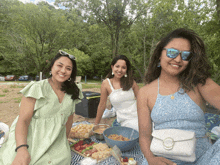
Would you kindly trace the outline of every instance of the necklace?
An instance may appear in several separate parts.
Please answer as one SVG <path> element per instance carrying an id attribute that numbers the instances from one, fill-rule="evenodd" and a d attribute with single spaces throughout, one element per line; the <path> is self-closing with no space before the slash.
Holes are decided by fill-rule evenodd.
<path id="1" fill-rule="evenodd" d="M 175 98 L 173 93 L 171 96 L 172 101 L 174 98 Z"/>

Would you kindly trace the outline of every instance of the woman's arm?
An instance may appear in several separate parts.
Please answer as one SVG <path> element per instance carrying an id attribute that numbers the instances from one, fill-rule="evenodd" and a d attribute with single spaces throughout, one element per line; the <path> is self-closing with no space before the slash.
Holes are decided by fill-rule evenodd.
<path id="1" fill-rule="evenodd" d="M 152 129 L 152 125 L 151 116 L 150 118 L 151 111 L 148 106 L 148 89 L 146 85 L 139 90 L 137 98 L 137 108 L 138 114 L 139 132 L 139 142 L 141 150 L 147 160 L 149 165 L 174 165 L 176 164 L 171 161 L 162 157 L 158 157 L 154 156 L 152 152 L 150 150 L 151 139 Z"/>
<path id="2" fill-rule="evenodd" d="M 73 120 L 73 114 L 69 116 L 68 119 L 67 123 L 66 124 L 66 136 L 68 139 L 70 131 L 72 126 Z"/>
<path id="3" fill-rule="evenodd" d="M 199 84 L 198 87 L 200 93 L 204 99 L 206 101 L 210 104 L 214 106 L 216 108 L 220 110 L 220 86 L 211 79 L 209 77 L 206 81 L 205 85 Z"/>
<path id="4" fill-rule="evenodd" d="M 33 115 L 35 102 L 36 102 L 36 99 L 29 97 L 23 97 L 21 101 L 19 116 L 16 126 L 15 131 L 16 147 L 21 146 L 19 145 L 27 144 L 27 140 L 28 128 Z M 16 156 L 12 164 L 12 165 L 25 163 L 25 165 L 30 163 L 31 158 L 28 152 L 27 147 L 22 147 L 18 149 L 17 152 Z"/>
<path id="5" fill-rule="evenodd" d="M 153 157 L 155 157 L 154 156 L 150 150 L 151 138 L 152 128 L 152 124 L 150 116 L 150 111 L 147 105 L 147 95 L 145 91 L 146 91 L 146 87 L 144 87 L 140 89 L 137 97 L 137 108 L 138 114 L 139 132 L 139 141 L 142 152 L 147 159 Z"/>
<path id="6" fill-rule="evenodd" d="M 104 111 L 106 107 L 107 99 L 108 95 L 107 88 L 107 83 L 108 83 L 106 79 L 102 82 L 101 89 L 101 94 L 100 101 L 98 106 L 97 113 L 95 121 L 95 124 L 99 124 L 102 117 Z"/>
<path id="7" fill-rule="evenodd" d="M 134 92 L 136 99 L 138 94 L 139 88 L 139 87 L 135 81 L 136 80 L 134 80 L 132 88 Z"/>

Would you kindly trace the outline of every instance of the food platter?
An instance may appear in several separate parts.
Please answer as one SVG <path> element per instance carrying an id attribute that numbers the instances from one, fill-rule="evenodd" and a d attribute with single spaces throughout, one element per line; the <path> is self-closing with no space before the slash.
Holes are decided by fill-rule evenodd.
<path id="1" fill-rule="evenodd" d="M 93 141 L 89 138 L 85 139 L 78 140 L 68 139 L 71 142 L 70 147 L 72 151 L 80 155 L 81 156 L 85 157 L 89 157 L 97 160 L 97 162 L 100 162 L 106 159 L 111 156 L 110 152 L 111 150 L 112 149 L 108 147 L 106 143 L 102 143 L 100 142 L 98 143 Z"/>
<path id="2" fill-rule="evenodd" d="M 83 165 L 94 164 L 92 163 L 99 164 L 108 164 L 111 162 L 112 164 L 123 165 L 127 165 L 128 162 L 121 161 L 120 160 L 115 158 L 111 153 L 114 151 L 114 147 L 108 149 L 111 149 L 110 154 L 108 157 L 96 160 L 96 159 L 91 158 L 91 156 L 88 156 L 78 151 L 71 147 L 72 155 L 71 165 L 79 165 L 79 164 Z M 129 158 L 133 158 L 137 163 L 138 164 L 142 161 L 144 157 L 142 153 L 138 144 L 131 150 L 122 153 L 121 158 L 123 158 L 124 161 L 126 156 L 127 157 L 127 161 L 129 160 Z M 99 143 L 103 143 L 107 144 L 106 142 L 102 140 L 98 140 L 94 134 L 89 137 L 91 140 L 92 141 L 99 144 Z M 74 144 L 72 143 L 75 143 L 80 140 L 84 140 L 87 138 L 71 138 L 69 137 L 68 141 L 70 142 L 70 146 Z M 72 124 L 72 128 L 73 127 L 80 124 L 93 124 L 86 121 L 82 121 L 84 122 L 76 122 Z"/>

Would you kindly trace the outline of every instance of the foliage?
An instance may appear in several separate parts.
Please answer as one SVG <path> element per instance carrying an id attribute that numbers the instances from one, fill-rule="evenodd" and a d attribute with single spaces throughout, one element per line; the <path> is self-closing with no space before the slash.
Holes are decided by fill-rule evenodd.
<path id="1" fill-rule="evenodd" d="M 117 54 L 126 54 L 131 61 L 134 72 L 135 79 L 139 82 L 144 79 L 145 73 L 147 69 L 149 60 L 156 45 L 163 36 L 175 29 L 181 27 L 192 29 L 202 37 L 207 47 L 207 54 L 212 68 L 212 77 L 218 83 L 220 83 L 220 65 L 219 46 L 220 42 L 219 19 L 219 0 L 199 1 L 201 0 L 190 0 L 186 1 L 182 0 L 125 0 L 84 0 L 56 0 L 56 4 L 66 6 L 65 10 L 61 9 L 57 9 L 45 2 L 41 2 L 36 5 L 29 3 L 24 4 L 16 0 L 0 0 L 0 74 L 6 75 L 12 73 L 16 75 L 29 74 L 34 76 L 41 71 L 45 74 L 49 65 L 49 61 L 55 56 L 59 49 L 64 50 L 77 57 L 78 76 L 87 76 L 89 80 L 94 76 L 105 77 L 110 69 L 110 63 L 113 57 Z"/>
<path id="2" fill-rule="evenodd" d="M 79 0 L 56 0 L 56 4 L 61 4 L 71 9 L 74 8 L 79 8 L 81 11 L 81 13 L 85 13 L 86 17 L 93 16 L 94 20 L 99 24 L 102 25 L 100 26 L 105 25 L 107 28 L 107 33 L 110 35 L 111 39 L 111 43 L 112 57 L 113 57 L 119 53 L 119 42 L 120 36 L 122 32 L 128 30 L 137 18 L 146 13 L 146 5 L 147 3 L 151 3 L 150 1 L 130 0 L 113 0 L 109 1 L 95 0 L 87 0 L 83 1 Z"/>
<path id="3" fill-rule="evenodd" d="M 89 73 L 91 73 L 92 67 L 90 62 L 91 60 L 91 58 L 83 52 L 75 48 L 74 49 L 70 49 L 68 50 L 64 49 L 64 51 L 69 52 L 67 53 L 74 55 L 76 57 L 77 69 L 78 67 L 77 72 L 77 76 L 81 76 L 85 75 Z"/>

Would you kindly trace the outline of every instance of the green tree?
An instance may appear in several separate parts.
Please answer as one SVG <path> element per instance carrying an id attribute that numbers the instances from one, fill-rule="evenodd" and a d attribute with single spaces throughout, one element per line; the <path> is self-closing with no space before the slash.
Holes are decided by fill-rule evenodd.
<path id="1" fill-rule="evenodd" d="M 90 17 L 90 15 L 94 16 L 95 19 L 97 23 L 102 24 L 103 24 L 107 27 L 108 31 L 107 31 L 111 38 L 112 57 L 119 53 L 119 45 L 120 34 L 129 29 L 136 19 L 141 16 L 145 14 L 148 8 L 147 7 L 147 3 L 149 6 L 150 2 L 151 1 L 129 0 L 110 0 L 112 1 L 106 0 L 105 1 L 99 0 L 88 0 L 84 1 L 78 0 L 68 0 L 67 2 L 69 3 L 64 3 L 62 2 L 66 2 L 66 0 L 56 0 L 56 4 L 60 4 L 64 5 L 69 8 L 80 8 L 82 14 L 83 13 L 87 13 Z"/>
<path id="2" fill-rule="evenodd" d="M 28 4 L 21 4 L 17 6 L 13 6 L 14 13 L 11 17 L 14 23 L 14 26 L 7 30 L 7 41 L 9 44 L 8 50 L 9 48 L 13 53 L 5 55 L 5 58 L 10 61 L 13 61 L 13 65 L 17 70 L 21 70 L 25 73 L 31 72 L 36 74 L 37 72 L 41 71 L 45 72 L 48 65 L 47 66 L 46 60 L 50 60 L 56 53 L 59 48 L 63 45 L 64 41 L 62 41 L 61 34 L 63 28 L 61 25 L 65 24 L 66 19 L 62 13 L 55 10 L 51 10 L 46 6 L 38 6 L 30 3 Z"/>
<path id="3" fill-rule="evenodd" d="M 216 0 L 217 8 L 216 6 L 217 11 L 218 21 L 220 21 L 220 0 Z"/>
<path id="4" fill-rule="evenodd" d="M 88 74 L 91 73 L 92 69 L 92 66 L 90 62 L 91 60 L 91 58 L 83 52 L 75 48 L 71 49 L 62 49 L 65 51 L 69 53 L 69 54 L 73 54 L 76 58 L 77 70 L 77 75 L 79 76 L 83 76 Z"/>
<path id="5" fill-rule="evenodd" d="M 194 30 L 201 35 L 203 35 L 201 30 L 204 25 L 208 21 L 212 6 L 208 7 L 207 6 L 206 2 L 193 1 L 189 1 L 189 4 L 185 4 L 183 0 L 166 0 L 168 1 L 155 0 L 151 6 L 151 9 L 148 14 L 137 19 L 137 20 L 133 25 L 130 31 L 124 39 L 123 45 L 124 49 L 123 51 L 129 55 L 130 59 L 136 70 L 135 77 L 139 77 L 143 80 L 148 64 L 150 58 L 155 48 L 157 43 L 159 42 L 161 38 L 171 31 L 177 28 L 189 28 Z M 199 7 L 203 5 L 205 7 Z"/>

